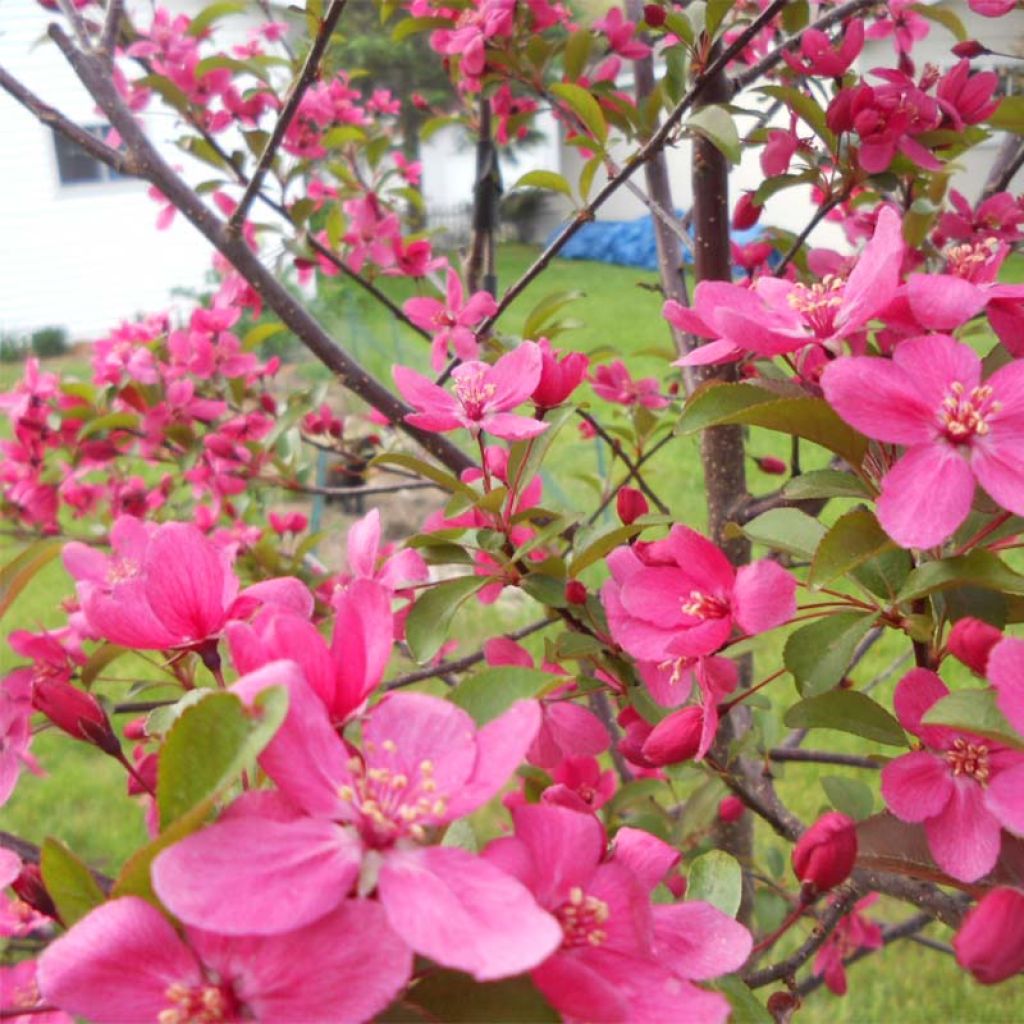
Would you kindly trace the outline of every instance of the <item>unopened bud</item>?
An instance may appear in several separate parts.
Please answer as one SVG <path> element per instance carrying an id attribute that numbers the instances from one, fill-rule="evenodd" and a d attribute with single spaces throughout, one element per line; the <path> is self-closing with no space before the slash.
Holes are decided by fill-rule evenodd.
<path id="1" fill-rule="evenodd" d="M 638 490 L 631 487 L 622 487 L 619 491 L 616 498 L 616 507 L 619 518 L 624 525 L 631 525 L 635 520 L 649 512 L 649 507 L 646 497 Z"/>
<path id="2" fill-rule="evenodd" d="M 654 28 L 658 28 L 665 24 L 667 14 L 664 8 L 660 4 L 654 3 L 649 3 L 644 6 L 644 20 L 647 25 Z"/>
<path id="3" fill-rule="evenodd" d="M 144 716 L 129 721 L 124 727 L 124 735 L 126 739 L 133 741 L 140 741 L 148 738 L 148 734 L 146 730 L 146 724 L 147 718 Z"/>
<path id="4" fill-rule="evenodd" d="M 1014 888 L 996 888 L 985 895 L 977 905 L 968 913 L 953 940 L 957 962 L 983 984 L 996 984 L 1024 970 L 1024 893 Z"/>
<path id="5" fill-rule="evenodd" d="M 991 51 L 976 40 L 964 40 L 956 44 L 951 48 L 951 52 L 958 57 L 969 59 L 989 54 Z"/>
<path id="6" fill-rule="evenodd" d="M 729 795 L 722 799 L 719 805 L 718 812 L 719 820 L 725 823 L 733 823 L 737 821 L 742 817 L 745 810 L 745 806 L 740 798 L 734 795 Z"/>
<path id="7" fill-rule="evenodd" d="M 777 991 L 772 994 L 767 1001 L 766 1008 L 776 1024 L 788 1024 L 793 1015 L 800 1005 L 800 999 L 792 993 L 784 991 Z"/>
<path id="8" fill-rule="evenodd" d="M 824 892 L 840 884 L 850 875 L 855 863 L 858 849 L 856 823 L 849 817 L 838 812 L 828 812 L 818 819 L 798 840 L 792 852 L 792 866 L 797 877 L 802 881 L 811 885 L 818 892 Z"/>
<path id="9" fill-rule="evenodd" d="M 1003 638 L 1003 634 L 995 627 L 976 618 L 966 617 L 955 622 L 947 642 L 948 652 L 980 676 L 985 676 L 989 655 L 993 647 Z"/>
<path id="10" fill-rule="evenodd" d="M 120 753 L 120 743 L 112 728 L 106 713 L 96 698 L 86 692 L 66 683 L 40 678 L 33 683 L 32 699 L 33 707 L 51 721 L 55 726 L 74 738 L 93 744 L 106 753 L 115 756 Z"/>
<path id="11" fill-rule="evenodd" d="M 587 590 L 585 585 L 578 580 L 574 579 L 567 581 L 565 588 L 565 598 L 568 603 L 572 605 L 584 605 L 587 600 Z"/>
<path id="12" fill-rule="evenodd" d="M 53 919 L 58 919 L 58 911 L 44 883 L 39 866 L 32 863 L 24 863 L 18 876 L 11 884 L 12 889 L 21 901 L 40 913 Z"/>
<path id="13" fill-rule="evenodd" d="M 788 466 L 784 461 L 778 458 L 770 456 L 763 456 L 755 459 L 759 469 L 763 472 L 772 475 L 784 475 L 788 470 Z"/>
<path id="14" fill-rule="evenodd" d="M 660 766 L 684 762 L 695 758 L 699 749 L 704 723 L 704 712 L 700 706 L 688 706 L 674 712 L 657 725 L 643 744 L 642 751 L 644 757 L 654 765 Z"/>
<path id="15" fill-rule="evenodd" d="M 763 207 L 754 203 L 752 192 L 744 192 L 738 200 L 734 208 L 732 220 L 732 227 L 736 230 L 746 230 L 756 225 L 760 218 Z"/>

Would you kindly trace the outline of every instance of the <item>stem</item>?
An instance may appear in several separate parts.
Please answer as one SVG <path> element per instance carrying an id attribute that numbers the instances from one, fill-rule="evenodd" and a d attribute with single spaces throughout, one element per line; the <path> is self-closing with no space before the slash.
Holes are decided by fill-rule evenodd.
<path id="1" fill-rule="evenodd" d="M 790 762 L 832 764 L 878 771 L 883 767 L 882 763 L 867 757 L 822 751 L 818 751 L 777 747 L 768 751 L 768 756 L 770 760 L 778 762 Z"/>
<path id="2" fill-rule="evenodd" d="M 954 557 L 964 554 L 965 552 L 979 544 L 983 540 L 994 532 L 1012 517 L 1012 513 L 1008 511 L 1004 511 L 996 516 L 985 526 L 980 529 L 970 538 L 961 545 L 954 553 Z"/>

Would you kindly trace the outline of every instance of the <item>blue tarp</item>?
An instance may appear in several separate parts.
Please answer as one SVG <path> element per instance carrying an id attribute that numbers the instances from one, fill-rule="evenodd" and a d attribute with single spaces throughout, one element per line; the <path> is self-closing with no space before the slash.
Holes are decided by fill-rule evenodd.
<path id="1" fill-rule="evenodd" d="M 593 221 L 583 225 L 561 250 L 559 256 L 566 259 L 588 260 L 657 270 L 656 244 L 651 214 L 629 221 Z M 742 246 L 761 238 L 762 232 L 756 228 L 732 232 L 732 240 Z M 680 242 L 682 263 L 692 264 L 692 252 Z M 558 234 L 559 228 L 548 238 L 548 243 Z M 683 213 L 677 210 L 677 216 L 682 220 Z"/>

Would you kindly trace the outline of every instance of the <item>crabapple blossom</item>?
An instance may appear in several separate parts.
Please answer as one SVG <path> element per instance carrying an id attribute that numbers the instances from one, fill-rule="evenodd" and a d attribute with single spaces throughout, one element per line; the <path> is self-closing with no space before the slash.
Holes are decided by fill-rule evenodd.
<path id="1" fill-rule="evenodd" d="M 850 874 L 856 861 L 858 846 L 855 821 L 840 812 L 828 812 L 822 816 L 800 836 L 792 851 L 792 863 L 794 872 L 801 881 L 810 884 L 816 892 L 824 892 L 842 883 Z"/>
<path id="2" fill-rule="evenodd" d="M 1024 892 L 1016 888 L 1000 887 L 988 891 L 973 909 L 969 911 L 953 940 L 957 962 L 983 984 L 994 984 L 1019 974 L 1024 968 Z"/>

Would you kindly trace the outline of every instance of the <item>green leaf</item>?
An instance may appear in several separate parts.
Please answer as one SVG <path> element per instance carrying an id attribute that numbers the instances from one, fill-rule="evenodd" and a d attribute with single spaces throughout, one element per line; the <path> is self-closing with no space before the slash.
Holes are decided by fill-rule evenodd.
<path id="1" fill-rule="evenodd" d="M 834 150 L 836 139 L 827 125 L 825 111 L 811 96 L 792 86 L 780 86 L 772 85 L 761 88 L 759 91 L 781 101 L 794 113 L 802 119 L 821 139 L 830 150 Z"/>
<path id="2" fill-rule="evenodd" d="M 460 577 L 444 581 L 426 590 L 416 600 L 406 622 L 406 639 L 413 658 L 420 664 L 426 663 L 437 653 L 446 639 L 453 619 L 461 605 L 491 581 L 487 577 L 473 575 Z"/>
<path id="3" fill-rule="evenodd" d="M 603 112 L 598 102 L 590 92 L 578 85 L 570 83 L 556 83 L 550 86 L 550 92 L 562 100 L 579 118 L 593 138 L 603 144 L 607 141 L 608 128 Z"/>
<path id="4" fill-rule="evenodd" d="M 406 18 L 399 22 L 392 32 L 391 37 L 394 42 L 400 42 L 413 35 L 441 28 L 451 28 L 451 20 L 443 17 L 417 17 L 415 18 Z"/>
<path id="5" fill-rule="evenodd" d="M 576 300 L 584 297 L 584 292 L 577 290 L 551 292 L 538 302 L 526 317 L 522 329 L 523 338 L 536 338 L 544 334 L 544 329 L 557 314 L 566 306 Z"/>
<path id="6" fill-rule="evenodd" d="M 797 508 L 780 508 L 769 510 L 751 520 L 741 528 L 743 534 L 754 542 L 763 544 L 773 549 L 809 559 L 825 536 L 825 528 L 817 520 Z"/>
<path id="7" fill-rule="evenodd" d="M 559 431 L 577 411 L 572 405 L 566 405 L 547 414 L 545 421 L 549 424 L 548 429 L 536 437 L 528 440 L 515 442 L 511 445 L 506 478 L 512 481 L 519 481 L 522 487 L 526 487 L 538 472 L 545 457 Z"/>
<path id="8" fill-rule="evenodd" d="M 546 170 L 535 170 L 524 173 L 514 184 L 512 188 L 533 187 L 558 192 L 573 200 L 572 188 L 564 176 L 555 172 Z"/>
<path id="9" fill-rule="evenodd" d="M 554 1024 L 561 1019 L 526 976 L 485 983 L 479 982 L 467 975 L 452 970 L 431 970 L 405 994 L 402 1001 L 427 1010 L 430 1020 L 443 1021 L 450 1024 L 504 1024 L 513 1020 L 518 1024 Z"/>
<path id="10" fill-rule="evenodd" d="M 721 850 L 712 850 L 693 860 L 689 870 L 686 894 L 687 900 L 699 900 L 708 902 L 729 916 L 735 917 L 740 905 L 742 893 L 742 872 L 735 858 Z"/>
<path id="11" fill-rule="evenodd" d="M 874 799 L 872 791 L 869 786 L 859 780 L 840 776 L 825 776 L 819 780 L 830 802 L 835 809 L 857 821 L 864 820 L 872 815 L 874 807 Z"/>
<path id="12" fill-rule="evenodd" d="M 405 469 L 438 484 L 445 490 L 453 494 L 461 494 L 468 498 L 475 504 L 480 499 L 480 493 L 451 474 L 428 462 L 406 454 L 393 452 L 379 455 L 370 461 L 370 466 L 393 465 Z"/>
<path id="13" fill-rule="evenodd" d="M 330 129 L 322 136 L 321 143 L 326 149 L 338 148 L 356 142 L 363 142 L 366 138 L 366 132 L 355 125 L 339 125 Z"/>
<path id="14" fill-rule="evenodd" d="M 710 987 L 722 993 L 728 1000 L 732 1011 L 729 1017 L 731 1024 L 775 1024 L 775 1020 L 749 987 L 738 977 L 733 975 L 719 978 L 712 982 Z"/>
<path id="15" fill-rule="evenodd" d="M 613 528 L 589 542 L 587 546 L 578 552 L 569 564 L 568 573 L 569 577 L 576 577 L 587 568 L 601 559 L 611 551 L 627 542 L 641 531 L 642 527 L 636 524 L 626 525 Z"/>
<path id="16" fill-rule="evenodd" d="M 858 644 L 875 625 L 876 617 L 873 613 L 841 612 L 811 622 L 794 631 L 786 640 L 783 657 L 785 666 L 794 676 L 799 692 L 805 696 L 813 696 L 832 689 L 840 683 L 849 668 Z"/>
<path id="17" fill-rule="evenodd" d="M 38 572 L 61 553 L 65 542 L 57 539 L 48 539 L 35 542 L 24 549 L 0 570 L 0 619 L 4 615 L 15 599 Z"/>
<path id="18" fill-rule="evenodd" d="M 993 114 L 988 118 L 987 123 L 994 128 L 1011 132 L 1019 135 L 1024 133 L 1024 96 L 1007 96 L 1001 102 Z"/>
<path id="19" fill-rule="evenodd" d="M 785 497 L 795 500 L 841 497 L 866 498 L 871 496 L 863 483 L 854 475 L 836 470 L 824 469 L 801 474 L 787 481 L 781 490 Z"/>
<path id="20" fill-rule="evenodd" d="M 84 425 L 77 437 L 77 442 L 81 442 L 87 438 L 103 431 L 109 431 L 121 429 L 134 429 L 139 426 L 140 418 L 136 413 L 122 412 L 111 413 L 95 418 Z"/>
<path id="21" fill-rule="evenodd" d="M 563 65 L 567 79 L 576 80 L 581 76 L 589 56 L 594 35 L 587 31 L 577 31 L 571 33 L 566 41 L 563 53 Z"/>
<path id="22" fill-rule="evenodd" d="M 786 32 L 792 35 L 806 27 L 809 22 L 810 12 L 810 6 L 808 0 L 793 0 L 785 5 L 781 14 L 781 19 Z"/>
<path id="23" fill-rule="evenodd" d="M 725 17 L 734 5 L 735 0 L 707 0 L 706 4 L 705 25 L 705 30 L 710 37 L 714 38 Z"/>
<path id="24" fill-rule="evenodd" d="M 583 166 L 580 172 L 577 184 L 581 199 L 585 203 L 589 201 L 595 175 L 603 165 L 602 155 L 598 154 L 589 159 Z M 530 337 L 525 331 L 524 336 Z M 578 35 L 585 33 L 574 33 Z"/>
<path id="25" fill-rule="evenodd" d="M 887 711 L 865 694 L 850 690 L 833 690 L 826 693 L 804 699 L 788 709 L 784 717 L 784 724 L 790 728 L 823 728 L 846 732 L 890 746 L 907 747 L 906 737 L 897 720 Z"/>
<path id="26" fill-rule="evenodd" d="M 967 32 L 960 18 L 951 6 L 940 4 L 935 5 L 923 3 L 912 4 L 911 10 L 926 18 L 943 25 L 960 42 L 966 41 L 969 37 Z"/>
<path id="27" fill-rule="evenodd" d="M 567 606 L 567 602 L 565 598 L 565 582 L 552 576 L 541 573 L 530 573 L 521 580 L 519 586 L 522 590 L 535 600 L 547 606 L 557 608 L 563 608 Z"/>
<path id="28" fill-rule="evenodd" d="M 230 15 L 243 13 L 247 6 L 244 0 L 220 0 L 203 8 L 189 23 L 186 34 L 194 38 L 199 37 L 215 21 Z"/>
<path id="29" fill-rule="evenodd" d="M 86 689 L 90 689 L 97 677 L 109 664 L 127 653 L 127 649 L 105 641 L 91 654 L 87 662 L 81 669 L 80 674 L 81 682 Z"/>
<path id="30" fill-rule="evenodd" d="M 787 398 L 767 389 L 748 383 L 725 384 L 714 383 L 698 389 L 686 404 L 676 429 L 681 433 L 694 433 L 715 425 L 744 424 L 762 427 L 805 438 L 838 454 L 854 467 L 860 466 L 868 449 L 868 440 L 848 426 L 823 399 L 802 397 Z"/>
<path id="31" fill-rule="evenodd" d="M 44 884 L 58 911 L 62 923 L 68 928 L 105 901 L 105 895 L 88 867 L 62 843 L 51 837 L 44 839 L 41 849 L 40 868 Z"/>
<path id="32" fill-rule="evenodd" d="M 996 693 L 990 689 L 968 689 L 954 692 L 938 701 L 928 709 L 922 720 L 924 724 L 947 726 L 989 738 L 1013 749 L 1024 750 L 1024 740 L 1016 732 L 998 708 Z"/>
<path id="33" fill-rule="evenodd" d="M 171 728 L 161 749 L 157 788 L 157 800 L 162 828 L 166 828 L 200 804 L 215 798 L 251 764 L 270 740 L 284 719 L 288 703 L 287 691 L 282 687 L 275 687 L 258 695 L 251 712 L 234 693 L 214 692 L 183 712 Z"/>
<path id="34" fill-rule="evenodd" d="M 856 508 L 845 514 L 832 526 L 815 551 L 808 577 L 808 583 L 814 587 L 819 587 L 842 577 L 861 564 L 896 546 L 880 526 L 874 514 L 868 508 Z"/>
<path id="35" fill-rule="evenodd" d="M 1010 569 L 992 553 L 982 549 L 976 549 L 964 555 L 928 562 L 911 571 L 896 598 L 901 602 L 911 601 L 945 589 L 963 586 L 974 586 L 1013 595 L 1024 595 L 1024 577 Z"/>
<path id="36" fill-rule="evenodd" d="M 276 321 L 270 321 L 258 324 L 251 328 L 245 335 L 243 341 L 243 346 L 248 352 L 257 347 L 271 337 L 287 329 L 284 324 Z"/>
<path id="37" fill-rule="evenodd" d="M 808 183 L 815 180 L 818 172 L 811 170 L 799 173 L 778 175 L 764 180 L 754 192 L 753 200 L 756 205 L 762 206 L 774 195 L 789 188 Z"/>
<path id="38" fill-rule="evenodd" d="M 715 104 L 711 104 L 696 111 L 686 122 L 686 128 L 708 139 L 733 164 L 740 162 L 741 154 L 739 134 L 732 116 L 725 107 Z"/>
<path id="39" fill-rule="evenodd" d="M 448 695 L 449 700 L 470 714 L 479 727 L 498 717 L 518 700 L 534 698 L 546 688 L 559 683 L 561 678 L 544 671 L 518 666 L 501 666 L 483 670 L 463 680 Z"/>

